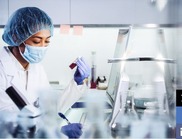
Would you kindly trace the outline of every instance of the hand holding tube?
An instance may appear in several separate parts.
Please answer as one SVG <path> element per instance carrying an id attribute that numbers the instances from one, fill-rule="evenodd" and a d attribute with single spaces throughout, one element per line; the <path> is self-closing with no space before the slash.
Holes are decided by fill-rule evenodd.
<path id="1" fill-rule="evenodd" d="M 69 124 L 61 127 L 61 132 L 70 138 L 79 138 L 82 134 L 82 125 L 79 123 L 71 123 L 73 124 Z"/>
<path id="2" fill-rule="evenodd" d="M 68 119 L 67 119 L 65 115 L 59 112 L 58 115 L 63 119 L 67 121 L 68 125 L 62 126 L 61 128 L 61 132 L 70 138 L 79 138 L 82 134 L 82 125 L 79 123 L 70 123 Z"/>
<path id="3" fill-rule="evenodd" d="M 78 85 L 79 85 L 83 84 L 83 80 L 89 77 L 91 69 L 90 68 L 83 58 L 81 57 L 82 58 L 78 58 L 76 62 L 77 67 L 76 71 L 74 75 L 74 79 Z"/>

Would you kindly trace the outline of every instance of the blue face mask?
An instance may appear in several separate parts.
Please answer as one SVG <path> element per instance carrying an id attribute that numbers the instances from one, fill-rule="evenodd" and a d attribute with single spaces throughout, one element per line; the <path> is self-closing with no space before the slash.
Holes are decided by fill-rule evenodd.
<path id="1" fill-rule="evenodd" d="M 25 47 L 24 53 L 22 53 L 19 49 L 20 53 L 25 60 L 30 63 L 39 63 L 44 57 L 48 47 L 43 47 L 45 46 L 41 47 L 38 47 L 32 46 L 25 44 L 24 43 Z"/>

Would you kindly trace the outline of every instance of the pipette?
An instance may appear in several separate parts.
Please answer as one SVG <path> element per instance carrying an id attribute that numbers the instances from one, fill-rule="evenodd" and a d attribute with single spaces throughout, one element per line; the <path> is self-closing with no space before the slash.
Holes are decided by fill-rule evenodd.
<path id="1" fill-rule="evenodd" d="M 66 120 L 68 124 L 71 124 L 64 114 L 63 114 L 59 112 L 58 114 L 62 119 Z"/>

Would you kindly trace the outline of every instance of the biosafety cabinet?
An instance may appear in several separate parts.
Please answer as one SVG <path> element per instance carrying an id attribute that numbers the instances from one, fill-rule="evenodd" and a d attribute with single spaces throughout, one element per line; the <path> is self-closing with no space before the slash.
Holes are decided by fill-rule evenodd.
<path id="1" fill-rule="evenodd" d="M 175 137 L 176 117 L 176 96 L 175 98 L 176 90 L 176 66 L 177 62 L 176 57 L 177 53 L 176 48 L 174 41 L 175 37 L 177 37 L 176 32 L 179 28 L 160 27 L 160 26 L 152 28 L 145 26 L 130 26 L 125 29 L 119 29 L 118 34 L 114 57 L 108 59 L 108 63 L 112 64 L 109 82 L 107 92 L 108 97 L 113 103 L 112 116 L 110 123 L 111 133 L 113 137 L 130 137 L 145 138 L 149 137 L 154 138 L 169 138 Z"/>

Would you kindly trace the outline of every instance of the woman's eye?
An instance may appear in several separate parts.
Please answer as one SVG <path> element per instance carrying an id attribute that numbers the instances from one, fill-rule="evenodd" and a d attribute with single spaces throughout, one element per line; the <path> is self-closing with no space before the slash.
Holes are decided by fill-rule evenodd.
<path id="1" fill-rule="evenodd" d="M 39 44 L 41 42 L 33 41 L 34 44 Z"/>
<path id="2" fill-rule="evenodd" d="M 50 42 L 51 41 L 46 41 L 44 42 L 49 44 Z"/>

